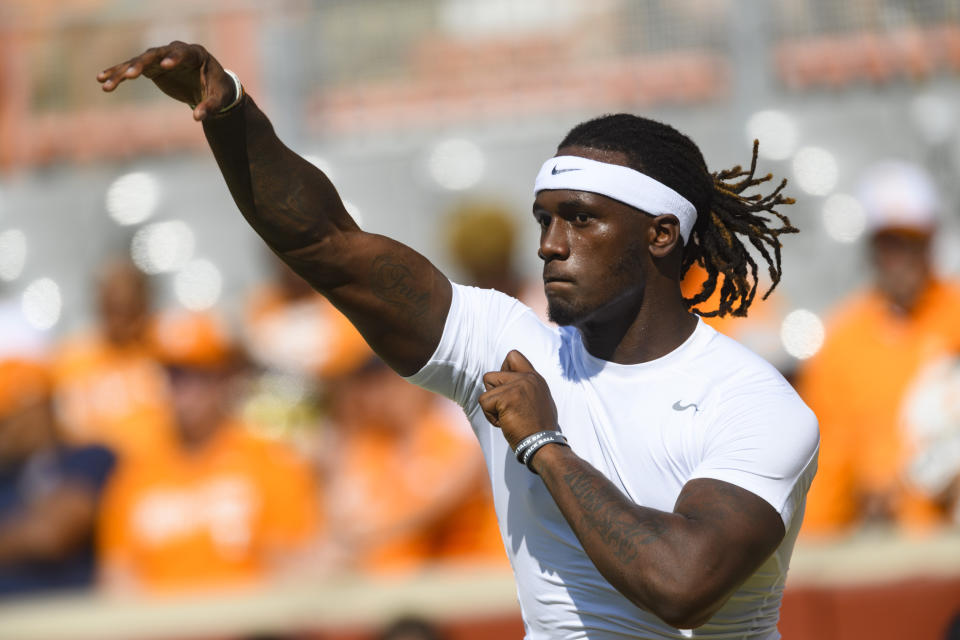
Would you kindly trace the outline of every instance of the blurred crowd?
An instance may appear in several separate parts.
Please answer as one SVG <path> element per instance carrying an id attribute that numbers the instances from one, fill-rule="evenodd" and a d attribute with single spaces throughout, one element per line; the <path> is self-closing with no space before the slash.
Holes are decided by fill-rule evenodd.
<path id="1" fill-rule="evenodd" d="M 461 409 L 404 381 L 375 356 L 344 316 L 278 260 L 272 263 L 274 276 L 247 296 L 244 314 L 235 328 L 216 311 L 154 310 L 149 278 L 124 258 L 107 261 L 91 284 L 99 312 L 93 328 L 53 346 L 31 339 L 14 340 L 0 361 L 0 595 L 95 585 L 119 593 L 153 593 L 243 586 L 269 580 L 323 576 L 346 571 L 379 575 L 412 572 L 437 563 L 505 567 L 506 562 L 480 451 Z M 507 261 L 497 259 L 498 268 L 475 261 L 476 276 L 514 291 Z M 450 232 L 456 238 L 490 217 L 481 211 L 477 220 Z M 501 247 L 510 252 L 512 229 L 504 223 Z M 16 326 L 14 309 L 2 321 Z"/>
<path id="2" fill-rule="evenodd" d="M 404 381 L 378 360 L 345 318 L 282 263 L 275 262 L 271 279 L 247 295 L 243 316 L 232 323 L 216 310 L 204 312 L 153 308 L 149 278 L 125 259 L 106 260 L 90 287 L 99 311 L 93 327 L 52 346 L 17 324 L 15 312 L 0 305 L 0 323 L 8 339 L 0 358 L 0 596 L 88 586 L 126 593 L 150 593 L 244 586 L 264 581 L 324 576 L 346 571 L 378 575 L 412 572 L 437 563 L 506 566 L 480 451 L 459 408 Z M 929 531 L 960 523 L 960 287 L 933 272 L 930 249 L 944 212 L 931 179 L 916 166 L 886 161 L 865 174 L 859 197 L 867 217 L 870 285 L 840 305 L 828 323 L 823 348 L 787 373 L 820 419 L 822 441 L 818 475 L 809 496 L 803 531 L 807 537 L 842 536 L 877 523 L 907 532 Z M 516 218 L 496 205 L 473 201 L 451 215 L 446 242 L 464 280 L 517 296 L 543 315 L 545 304 L 540 283 L 520 277 L 513 264 Z M 777 293 L 756 303 L 749 317 L 705 320 L 762 353 L 779 326 Z M 694 268 L 685 284 L 691 294 L 704 274 Z"/>

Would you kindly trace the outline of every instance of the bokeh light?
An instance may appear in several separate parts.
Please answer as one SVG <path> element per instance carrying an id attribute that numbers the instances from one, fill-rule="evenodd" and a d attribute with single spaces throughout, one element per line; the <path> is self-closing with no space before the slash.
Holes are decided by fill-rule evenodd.
<path id="1" fill-rule="evenodd" d="M 841 243 L 851 243 L 856 241 L 864 232 L 866 225 L 866 214 L 860 202 L 855 198 L 847 194 L 833 194 L 825 200 L 822 210 L 822 217 L 825 230 L 830 238 Z"/>
<path id="2" fill-rule="evenodd" d="M 764 110 L 751 115 L 746 124 L 746 132 L 748 143 L 752 144 L 753 140 L 759 140 L 758 154 L 761 157 L 773 160 L 783 160 L 789 158 L 796 148 L 799 138 L 799 130 L 795 120 L 785 112 L 777 110 Z"/>
<path id="3" fill-rule="evenodd" d="M 818 147 L 805 147 L 798 151 L 793 160 L 793 169 L 795 178 L 799 187 L 808 194 L 824 196 L 829 194 L 836 186 L 839 173 L 837 161 L 833 154 L 825 149 Z"/>
<path id="4" fill-rule="evenodd" d="M 151 174 L 144 172 L 132 172 L 117 178 L 109 187 L 106 194 L 106 208 L 110 217 L 119 224 L 124 226 L 138 224 L 150 218 L 156 210 L 159 202 L 160 190 L 159 183 Z"/>
<path id="5" fill-rule="evenodd" d="M 21 274 L 25 265 L 27 253 L 27 241 L 26 236 L 20 229 L 11 229 L 0 233 L 0 280 L 7 281 L 12 281 L 18 278 Z"/>
<path id="6" fill-rule="evenodd" d="M 148 225 L 137 231 L 132 240 L 131 247 L 131 259 L 146 274 L 155 274 L 174 271 L 184 266 L 193 255 L 195 240 L 193 232 L 185 222 L 178 220 L 172 220 Z"/>
<path id="7" fill-rule="evenodd" d="M 956 106 L 939 95 L 929 93 L 925 93 L 914 98 L 910 105 L 910 116 L 913 123 L 923 140 L 930 145 L 939 145 L 947 142 L 952 138 L 957 126 Z"/>
<path id="8" fill-rule="evenodd" d="M 28 285 L 22 294 L 21 307 L 24 317 L 35 329 L 46 330 L 56 325 L 60 318 L 62 307 L 62 299 L 59 286 L 54 280 L 45 277 L 35 280 Z"/>
<path id="9" fill-rule="evenodd" d="M 179 303 L 189 310 L 198 311 L 209 309 L 218 302 L 222 288 L 222 276 L 219 268 L 207 259 L 196 259 L 191 261 L 174 275 L 174 293 Z"/>
<path id="10" fill-rule="evenodd" d="M 780 337 L 785 351 L 790 355 L 798 359 L 806 359 L 816 354 L 822 346 L 825 336 L 825 330 L 822 320 L 814 313 L 805 309 L 798 309 L 787 314 L 781 325 Z"/>
<path id="11" fill-rule="evenodd" d="M 445 189 L 456 191 L 468 189 L 476 185 L 483 176 L 486 166 L 486 159 L 484 153 L 476 144 L 469 140 L 458 138 L 452 138 L 439 143 L 431 150 L 428 161 L 428 173 L 437 184 Z"/>

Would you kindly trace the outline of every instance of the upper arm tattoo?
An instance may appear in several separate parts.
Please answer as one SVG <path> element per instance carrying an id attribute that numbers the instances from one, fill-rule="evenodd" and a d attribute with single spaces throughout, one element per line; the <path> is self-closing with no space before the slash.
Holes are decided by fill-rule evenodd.
<path id="1" fill-rule="evenodd" d="M 372 264 L 371 283 L 371 289 L 376 297 L 397 307 L 412 319 L 417 319 L 424 315 L 430 306 L 430 283 L 423 283 L 418 281 L 409 267 L 402 262 L 395 254 L 385 253 L 375 257 Z"/>

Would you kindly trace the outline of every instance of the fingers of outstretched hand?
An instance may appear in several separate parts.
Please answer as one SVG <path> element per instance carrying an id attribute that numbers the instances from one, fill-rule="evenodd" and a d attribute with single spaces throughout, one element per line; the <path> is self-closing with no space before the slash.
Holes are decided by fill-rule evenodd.
<path id="1" fill-rule="evenodd" d="M 103 91 L 112 91 L 123 81 L 136 78 L 142 75 L 152 78 L 162 71 L 168 71 L 185 62 L 193 61 L 199 54 L 196 47 L 187 44 L 179 41 L 175 41 L 167 45 L 148 49 L 141 54 L 124 62 L 105 69 L 98 74 L 97 79 L 102 85 Z"/>
<path id="2" fill-rule="evenodd" d="M 122 63 L 113 66 L 100 72 L 97 77 L 98 81 L 102 83 L 102 90 L 111 91 L 124 81 L 128 79 L 133 79 L 143 74 L 144 70 L 159 61 L 169 47 L 150 48 L 143 53 Z"/>
<path id="3" fill-rule="evenodd" d="M 100 72 L 97 77 L 98 81 L 102 83 L 104 90 L 111 90 L 128 78 L 136 78 L 142 71 L 144 63 L 152 58 L 153 54 L 153 50 L 151 49 L 138 56 L 104 70 Z"/>

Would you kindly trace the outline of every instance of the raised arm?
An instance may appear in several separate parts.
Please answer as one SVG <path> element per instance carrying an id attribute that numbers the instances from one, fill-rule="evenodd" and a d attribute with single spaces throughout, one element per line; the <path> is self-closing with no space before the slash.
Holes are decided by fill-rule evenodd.
<path id="1" fill-rule="evenodd" d="M 429 358 L 439 341 L 451 299 L 450 282 L 422 255 L 395 240 L 362 231 L 347 213 L 334 186 L 321 171 L 285 146 L 277 137 L 269 121 L 250 96 L 244 94 L 237 105 L 222 113 L 237 97 L 235 85 L 218 61 L 201 46 L 174 42 L 104 70 L 97 76 L 105 91 L 112 91 L 122 82 L 143 75 L 153 80 L 160 90 L 175 99 L 194 106 L 193 119 L 203 122 L 204 132 L 231 193 L 245 219 L 281 259 L 325 296 L 351 320 L 374 350 L 396 371 L 404 376 L 416 372 Z"/>

